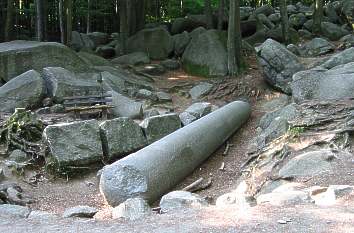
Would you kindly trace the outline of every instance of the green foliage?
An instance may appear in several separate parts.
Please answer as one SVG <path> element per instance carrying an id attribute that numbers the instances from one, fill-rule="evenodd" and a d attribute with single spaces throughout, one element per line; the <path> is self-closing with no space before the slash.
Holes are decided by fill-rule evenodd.
<path id="1" fill-rule="evenodd" d="M 289 131 L 288 131 L 290 135 L 292 135 L 296 137 L 300 136 L 300 134 L 301 134 L 305 131 L 305 127 L 293 127 L 289 128 Z"/>

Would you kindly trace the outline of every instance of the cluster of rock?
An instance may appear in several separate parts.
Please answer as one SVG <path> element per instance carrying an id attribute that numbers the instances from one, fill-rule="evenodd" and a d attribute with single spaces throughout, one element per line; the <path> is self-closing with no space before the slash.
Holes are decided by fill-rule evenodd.
<path id="1" fill-rule="evenodd" d="M 84 169 L 102 161 L 115 161 L 156 141 L 177 130 L 182 127 L 181 121 L 183 118 L 174 113 L 166 114 L 147 117 L 139 124 L 127 117 L 122 117 L 100 122 L 96 120 L 88 120 L 75 122 L 50 125 L 45 128 L 43 134 L 43 140 L 47 149 L 46 162 L 47 168 L 56 173 L 69 173 Z M 185 111 L 193 115 L 193 120 L 196 120 L 211 112 L 211 105 L 208 103 L 195 103 Z M 187 124 L 185 121 L 183 125 Z"/>

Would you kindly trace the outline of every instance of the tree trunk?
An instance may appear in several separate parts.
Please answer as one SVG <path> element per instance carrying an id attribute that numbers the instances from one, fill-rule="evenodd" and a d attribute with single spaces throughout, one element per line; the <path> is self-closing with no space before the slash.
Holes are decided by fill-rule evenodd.
<path id="1" fill-rule="evenodd" d="M 236 76 L 238 73 L 242 65 L 242 57 L 241 53 L 242 43 L 241 29 L 240 18 L 240 4 L 239 0 L 230 0 L 229 20 L 228 33 L 227 50 L 228 48 L 228 65 L 229 75 L 232 76 Z"/>
<path id="2" fill-rule="evenodd" d="M 235 17 L 236 9 L 236 1 L 239 1 L 237 0 L 230 0 L 229 16 L 228 33 L 227 49 L 228 51 L 228 68 L 229 74 L 230 76 L 234 76 L 238 73 L 238 69 L 236 59 L 236 46 L 235 48 L 236 42 L 236 24 L 235 26 L 236 20 L 236 15 Z"/>
<path id="3" fill-rule="evenodd" d="M 91 30 L 90 25 L 91 27 L 90 22 L 90 0 L 87 0 L 87 14 L 86 29 L 86 33 L 90 33 Z"/>
<path id="4" fill-rule="evenodd" d="M 315 6 L 313 20 L 313 30 L 312 30 L 315 35 L 320 35 L 321 33 L 321 27 L 323 15 L 323 0 L 315 0 Z"/>
<path id="5" fill-rule="evenodd" d="M 138 31 L 144 28 L 145 24 L 145 0 L 138 0 L 136 10 L 136 23 L 137 21 L 136 30 Z"/>
<path id="6" fill-rule="evenodd" d="M 287 4 L 286 0 L 280 0 L 279 4 L 280 4 L 281 23 L 282 29 L 282 34 L 284 43 L 287 44 L 289 43 L 289 28 L 288 17 L 287 8 Z"/>
<path id="7" fill-rule="evenodd" d="M 36 12 L 36 39 L 39 41 L 43 41 L 44 39 L 44 33 L 43 10 L 43 0 L 35 0 Z"/>
<path id="8" fill-rule="evenodd" d="M 65 13 L 64 6 L 64 0 L 59 0 L 59 21 L 60 27 L 61 43 L 65 44 L 66 42 L 66 34 L 64 18 L 64 11 Z"/>
<path id="9" fill-rule="evenodd" d="M 72 29 L 72 24 L 73 14 L 72 16 L 73 8 L 73 1 L 71 0 L 66 0 L 66 45 L 70 45 L 71 41 Z"/>
<path id="10" fill-rule="evenodd" d="M 4 37 L 5 41 L 9 41 L 12 40 L 13 36 L 14 28 L 14 0 L 7 0 L 7 5 L 6 20 L 5 29 L 5 33 Z"/>
<path id="11" fill-rule="evenodd" d="M 204 0 L 204 4 L 205 4 L 204 8 L 205 18 L 206 16 L 207 25 L 208 29 L 212 29 L 213 27 L 213 18 L 212 13 L 211 0 Z"/>
<path id="12" fill-rule="evenodd" d="M 126 41 L 128 37 L 129 29 L 128 30 L 127 12 L 127 0 L 120 0 L 119 10 L 120 20 L 120 38 L 122 46 L 123 53 L 127 52 L 126 51 Z"/>
<path id="13" fill-rule="evenodd" d="M 218 18 L 218 24 L 217 29 L 221 31 L 223 28 L 224 12 L 225 4 L 225 0 L 219 0 Z"/>
<path id="14" fill-rule="evenodd" d="M 136 4 L 134 0 L 128 0 L 126 1 L 127 11 L 127 16 L 128 32 L 128 36 L 134 35 L 137 29 L 136 12 Z"/>

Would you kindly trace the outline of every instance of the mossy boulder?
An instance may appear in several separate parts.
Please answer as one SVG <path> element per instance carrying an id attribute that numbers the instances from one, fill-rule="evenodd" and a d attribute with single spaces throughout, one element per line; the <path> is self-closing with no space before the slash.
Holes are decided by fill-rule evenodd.
<path id="1" fill-rule="evenodd" d="M 62 67 L 70 70 L 85 71 L 89 70 L 89 65 L 83 60 L 71 49 L 61 44 L 53 42 L 18 41 L 11 41 L 13 42 L 0 43 L 0 79 L 6 82 L 19 75 L 27 71 L 32 69 L 40 71 L 45 67 Z"/>
<path id="2" fill-rule="evenodd" d="M 227 61 L 226 37 L 226 33 L 221 33 L 216 30 L 209 30 L 193 38 L 187 47 L 182 57 L 182 65 L 185 71 L 193 75 L 208 77 L 226 76 L 228 72 Z"/>

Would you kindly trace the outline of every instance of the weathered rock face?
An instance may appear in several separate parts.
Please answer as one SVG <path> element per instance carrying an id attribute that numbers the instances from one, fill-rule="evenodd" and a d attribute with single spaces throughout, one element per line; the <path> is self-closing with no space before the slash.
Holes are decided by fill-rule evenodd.
<path id="1" fill-rule="evenodd" d="M 156 141 L 181 128 L 181 122 L 177 114 L 171 113 L 173 114 L 168 114 L 150 117 L 151 118 L 147 118 L 141 123 L 141 127 L 142 127 L 144 131 L 149 144 L 150 144 Z"/>
<path id="2" fill-rule="evenodd" d="M 201 27 L 206 27 L 206 21 L 204 20 L 199 20 L 195 17 L 186 17 L 184 18 L 177 18 L 172 22 L 171 33 L 174 34 L 172 35 L 181 33 L 185 31 L 190 32 L 196 28 Z"/>
<path id="3" fill-rule="evenodd" d="M 151 63 L 150 62 L 150 59 L 147 53 L 143 52 L 132 52 L 134 53 L 127 54 L 116 58 L 112 60 L 112 63 L 117 64 L 137 65 L 138 65 Z"/>
<path id="4" fill-rule="evenodd" d="M 100 136 L 98 121 L 94 120 L 87 120 L 89 121 L 84 121 L 51 125 L 45 128 L 43 135 L 43 139 L 46 146 L 47 155 L 46 156 L 46 165 L 51 172 L 62 174 L 73 172 L 81 167 L 100 162 L 103 156 L 102 146 Z"/>
<path id="5" fill-rule="evenodd" d="M 100 45 L 104 45 L 108 43 L 109 41 L 109 35 L 107 33 L 99 32 L 90 32 L 92 33 L 88 33 L 87 36 L 92 40 L 94 44 L 94 48 L 98 47 Z"/>
<path id="6" fill-rule="evenodd" d="M 85 61 L 87 63 L 92 66 L 111 66 L 112 64 L 111 62 L 102 57 L 98 56 L 94 54 L 81 51 L 78 53 L 77 53 L 79 57 Z"/>
<path id="7" fill-rule="evenodd" d="M 354 97 L 354 92 L 353 94 L 354 86 L 354 62 L 335 67 L 329 70 L 312 70 L 304 71 L 296 73 L 293 77 L 293 83 L 292 81 L 291 86 L 293 97 L 296 102 L 300 102 L 305 100 L 320 99 L 335 99 L 350 98 Z"/>
<path id="8" fill-rule="evenodd" d="M 272 6 L 268 5 L 264 5 L 258 8 L 254 11 L 254 14 L 258 15 L 259 14 L 263 14 L 267 16 L 268 16 L 274 13 L 274 10 Z"/>
<path id="9" fill-rule="evenodd" d="M 325 39 L 321 38 L 315 38 L 305 44 L 300 48 L 300 52 L 302 56 L 317 56 L 321 55 L 334 51 L 335 47 L 334 45 Z"/>
<path id="10" fill-rule="evenodd" d="M 184 191 L 174 191 L 165 195 L 161 198 L 160 205 L 162 211 L 167 212 L 178 210 L 182 208 L 200 208 L 204 206 L 207 206 L 208 204 L 205 199 L 196 194 Z"/>
<path id="11" fill-rule="evenodd" d="M 337 54 L 333 55 L 330 59 L 326 60 L 323 64 L 320 65 L 321 68 L 330 69 L 337 66 L 349 63 L 354 62 L 354 48 L 349 48 Z"/>
<path id="12" fill-rule="evenodd" d="M 15 218 L 27 218 L 30 213 L 30 209 L 28 207 L 16 205 L 6 204 L 1 204 L 0 207 L 0 216 L 5 216 Z"/>
<path id="13" fill-rule="evenodd" d="M 182 57 L 182 65 L 185 71 L 189 73 L 194 75 L 198 75 L 208 77 L 219 76 L 223 76 L 227 75 L 228 71 L 227 64 L 227 55 L 225 43 L 225 35 L 215 30 L 210 30 L 206 32 L 201 34 L 197 37 L 193 38 L 187 47 Z"/>
<path id="14" fill-rule="evenodd" d="M 305 69 L 303 65 L 299 61 L 298 57 L 289 51 L 281 44 L 271 39 L 267 39 L 261 46 L 257 47 L 257 55 L 258 61 L 261 66 L 263 70 L 265 80 L 269 83 L 276 88 L 281 90 L 286 93 L 290 93 L 291 91 L 289 85 L 292 79 L 292 75 L 297 72 Z"/>
<path id="15" fill-rule="evenodd" d="M 80 33 L 76 31 L 73 31 L 72 34 L 72 38 L 70 47 L 77 51 L 79 51 L 82 49 L 88 50 L 92 50 L 95 48 L 95 44 L 94 43 L 86 34 Z"/>
<path id="16" fill-rule="evenodd" d="M 133 221 L 136 220 L 143 218 L 147 216 L 151 215 L 152 212 L 150 207 L 147 202 L 143 199 L 138 197 L 139 198 L 131 198 L 127 200 L 118 206 L 113 209 L 112 213 L 112 217 L 113 219 L 122 218 Z"/>
<path id="17" fill-rule="evenodd" d="M 341 47 L 346 49 L 352 47 L 354 47 L 354 34 L 350 34 L 348 35 L 347 35 L 343 37 L 339 40 L 342 44 L 341 43 Z"/>
<path id="18" fill-rule="evenodd" d="M 184 31 L 183 33 L 177 34 L 173 36 L 174 44 L 174 51 L 175 55 L 180 56 L 182 56 L 185 49 L 188 45 L 191 39 L 191 38 L 188 32 Z"/>
<path id="19" fill-rule="evenodd" d="M 293 177 L 294 178 L 301 177 L 305 177 L 318 175 L 322 173 L 326 173 L 328 174 L 333 173 L 331 166 L 331 160 L 335 159 L 335 155 L 329 150 L 320 150 L 318 151 L 313 151 L 309 152 L 299 155 L 292 159 L 280 169 L 279 174 L 280 177 L 285 178 Z"/>
<path id="20" fill-rule="evenodd" d="M 159 60 L 161 59 L 165 59 L 172 53 L 174 46 L 174 42 L 172 36 L 163 28 L 153 28 L 151 29 L 144 29 L 140 31 L 132 37 L 128 38 L 127 43 L 127 50 L 129 53 L 136 52 L 144 52 L 148 54 L 151 59 L 155 59 Z"/>
<path id="21" fill-rule="evenodd" d="M 33 70 L 31 70 L 22 74 L 11 80 L 4 85 L 0 87 L 0 112 L 13 112 L 15 108 L 28 108 L 35 107 L 39 106 L 46 93 L 45 83 L 43 79 L 39 73 Z"/>
<path id="22" fill-rule="evenodd" d="M 11 41 L 13 42 L 0 43 L 0 60 L 2 61 L 0 65 L 0 79 L 7 81 L 27 71 L 32 69 L 40 71 L 44 68 L 53 66 L 58 67 L 62 67 L 70 70 L 87 71 L 88 69 L 88 64 L 84 61 L 73 51 L 67 47 L 61 44 L 52 42 L 17 41 Z"/>
<path id="23" fill-rule="evenodd" d="M 45 79 L 49 97 L 53 98 L 54 102 L 58 103 L 62 102 L 64 97 L 73 96 L 77 95 L 77 92 L 84 93 L 82 94 L 86 95 L 94 93 L 99 93 L 100 89 L 99 84 L 94 80 L 86 79 L 81 79 L 72 72 L 60 67 L 48 67 L 43 69 L 43 75 Z"/>
<path id="24" fill-rule="evenodd" d="M 112 97 L 112 105 L 114 106 L 113 111 L 114 115 L 118 117 L 126 117 L 134 119 L 135 118 L 140 118 L 143 116 L 143 112 L 142 103 L 138 102 L 137 102 L 133 100 L 114 91 L 111 91 Z"/>
<path id="25" fill-rule="evenodd" d="M 98 46 L 95 51 L 95 52 L 97 55 L 107 59 L 113 58 L 114 57 L 116 52 L 115 53 L 115 49 L 109 46 L 104 45 L 102 46 Z"/>
<path id="26" fill-rule="evenodd" d="M 184 111 L 187 112 L 193 115 L 199 119 L 200 118 L 210 113 L 211 111 L 211 107 L 212 107 L 210 103 L 205 102 L 201 102 L 199 103 L 195 103 L 193 104 Z"/>
<path id="27" fill-rule="evenodd" d="M 333 41 L 339 40 L 341 38 L 349 33 L 348 31 L 335 24 L 328 22 L 322 22 L 321 27 L 321 31 L 322 35 Z"/>
<path id="28" fill-rule="evenodd" d="M 209 83 L 203 82 L 193 87 L 189 92 L 189 93 L 194 101 L 195 100 L 200 98 L 206 95 L 210 92 L 213 87 L 213 85 Z"/>
<path id="29" fill-rule="evenodd" d="M 136 151 L 141 148 L 147 145 L 147 141 L 140 126 L 132 120 L 128 118 L 116 118 L 118 119 L 108 120 L 100 124 L 100 130 L 103 147 L 104 156 L 110 161 L 117 159 L 132 152 Z"/>
<path id="30" fill-rule="evenodd" d="M 283 42 L 282 30 L 280 25 L 278 25 L 278 26 L 268 31 L 267 32 L 266 34 L 267 38 L 270 38 L 279 42 L 283 43 L 284 41 Z M 292 28 L 289 28 L 289 38 L 290 42 L 295 44 L 299 42 L 299 36 L 296 30 Z"/>
<path id="31" fill-rule="evenodd" d="M 298 29 L 302 27 L 303 25 L 307 20 L 305 14 L 301 13 L 296 14 L 290 15 L 289 20 L 289 24 L 290 26 L 296 28 L 294 29 Z"/>

